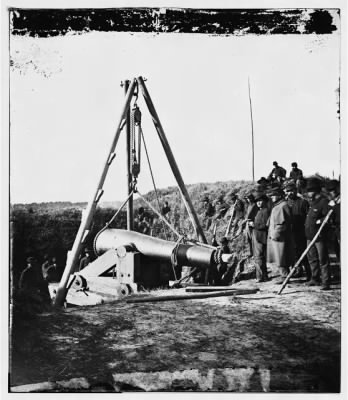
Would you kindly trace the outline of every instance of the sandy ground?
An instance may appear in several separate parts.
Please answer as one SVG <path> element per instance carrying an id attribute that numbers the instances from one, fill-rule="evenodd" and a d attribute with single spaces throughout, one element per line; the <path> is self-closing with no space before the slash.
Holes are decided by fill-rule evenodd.
<path id="1" fill-rule="evenodd" d="M 116 374 L 136 373 L 170 372 L 196 369 L 202 371 L 251 368 L 257 371 L 268 371 L 270 378 L 269 391 L 334 392 L 339 390 L 340 358 L 340 285 L 336 283 L 331 291 L 323 292 L 318 287 L 309 288 L 304 285 L 304 279 L 291 282 L 281 296 L 275 295 L 280 286 L 272 282 L 257 283 L 253 280 L 239 282 L 234 288 L 260 288 L 259 293 L 243 296 L 133 304 L 122 301 L 95 306 L 68 308 L 57 313 L 49 312 L 27 319 L 14 318 L 10 384 L 14 386 L 32 383 L 84 377 L 96 382 L 110 382 Z M 210 390 L 226 390 L 226 382 L 216 379 Z M 184 293 L 184 288 L 153 292 L 157 295 Z M 145 390 L 136 385 L 125 385 L 122 390 Z M 176 390 L 196 390 L 190 387 L 181 382 Z M 248 384 L 247 391 L 262 391 L 261 387 Z"/>

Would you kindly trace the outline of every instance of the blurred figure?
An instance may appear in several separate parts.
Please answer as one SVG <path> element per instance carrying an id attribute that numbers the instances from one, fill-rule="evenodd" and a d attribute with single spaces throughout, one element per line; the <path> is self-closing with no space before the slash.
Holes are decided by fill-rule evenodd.
<path id="1" fill-rule="evenodd" d="M 90 254 L 89 250 L 86 247 L 84 250 L 84 255 L 82 259 L 80 261 L 79 267 L 79 271 L 83 270 L 91 261 Z"/>
<path id="2" fill-rule="evenodd" d="M 215 209 L 210 200 L 208 196 L 205 196 L 203 199 L 203 204 L 205 223 L 205 229 L 208 230 L 209 230 L 210 227 L 212 222 L 212 217 L 213 217 L 215 213 Z"/>
<path id="3" fill-rule="evenodd" d="M 294 162 L 290 165 L 292 166 L 292 170 L 290 172 L 289 176 L 295 183 L 298 192 L 301 188 L 301 183 L 303 180 L 303 174 L 302 170 L 298 168 L 298 166 L 297 162 Z"/>
<path id="4" fill-rule="evenodd" d="M 47 305 L 51 303 L 51 299 L 49 294 L 47 282 L 43 279 L 42 272 L 38 263 L 35 257 L 27 257 L 27 264 L 26 268 L 22 271 L 19 282 L 19 288 L 20 294 L 24 296 L 27 300 L 31 302 L 42 303 Z"/>
<path id="5" fill-rule="evenodd" d="M 337 259 L 340 261 L 340 215 L 341 211 L 340 204 L 340 182 L 336 180 L 332 180 L 327 183 L 326 188 L 330 200 L 329 205 L 330 209 L 333 209 L 333 212 L 331 220 L 333 235 L 333 239 L 334 247 Z"/>
<path id="6" fill-rule="evenodd" d="M 224 200 L 224 196 L 222 195 L 221 195 L 217 198 L 215 206 L 215 219 L 221 219 L 225 216 L 227 212 L 229 207 L 228 206 L 225 202 Z"/>
<path id="7" fill-rule="evenodd" d="M 165 203 L 163 207 L 162 208 L 161 213 L 164 217 L 165 216 L 171 211 L 171 208 L 169 206 L 168 201 L 165 201 Z"/>

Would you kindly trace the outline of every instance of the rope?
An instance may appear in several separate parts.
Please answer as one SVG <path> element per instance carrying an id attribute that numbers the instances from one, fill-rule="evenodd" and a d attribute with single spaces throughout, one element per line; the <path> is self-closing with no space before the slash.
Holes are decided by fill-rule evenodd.
<path id="1" fill-rule="evenodd" d="M 142 130 L 140 126 L 140 131 L 141 135 L 144 145 L 144 147 L 148 163 L 152 181 L 155 193 L 158 206 L 159 210 L 160 208 L 160 203 L 159 201 L 157 189 L 154 178 L 151 163 L 149 157 L 145 140 Z M 168 238 L 166 230 L 164 229 L 165 227 L 163 224 L 163 229 L 165 236 L 166 240 L 168 240 Z M 161 219 L 162 223 L 163 223 L 162 217 Z M 180 236 L 179 233 L 178 235 Z"/>
<path id="2" fill-rule="evenodd" d="M 146 200 L 141 194 L 138 190 L 136 192 L 139 196 L 151 209 L 173 232 L 179 237 L 183 236 L 164 218 L 151 204 L 151 203 Z"/>
<path id="3" fill-rule="evenodd" d="M 96 250 L 96 243 L 97 239 L 102 232 L 107 229 L 127 203 L 131 197 L 134 193 L 134 189 L 133 189 L 124 202 L 112 217 L 106 224 L 96 235 L 93 242 L 93 249 L 95 254 L 98 254 Z"/>
<path id="4" fill-rule="evenodd" d="M 184 238 L 182 235 L 177 241 L 172 251 L 171 258 L 171 263 L 175 279 L 177 282 L 176 270 L 175 272 L 175 267 L 178 266 L 177 256 L 177 252 L 180 244 L 181 242 Z"/>

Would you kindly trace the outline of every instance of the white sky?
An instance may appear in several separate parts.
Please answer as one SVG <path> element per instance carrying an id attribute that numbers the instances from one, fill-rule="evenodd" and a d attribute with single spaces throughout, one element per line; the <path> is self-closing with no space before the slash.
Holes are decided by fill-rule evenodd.
<path id="1" fill-rule="evenodd" d="M 94 191 L 112 140 L 124 101 L 124 90 L 120 86 L 120 81 L 142 75 L 148 79 L 146 83 L 177 161 L 185 183 L 251 179 L 251 131 L 248 92 L 248 76 L 250 77 L 253 108 L 255 139 L 255 174 L 257 179 L 268 174 L 275 159 L 289 171 L 291 162 L 296 161 L 306 174 L 318 173 L 337 177 L 339 172 L 339 122 L 337 116 L 337 88 L 339 84 L 339 33 L 324 35 L 211 36 L 199 34 L 160 34 L 94 33 L 47 38 L 11 37 L 11 55 L 17 67 L 11 71 L 11 203 L 42 201 L 88 201 Z M 143 116 L 143 128 L 158 188 L 175 184 L 144 102 L 139 101 Z M 110 169 L 102 200 L 122 200 L 126 197 L 125 170 L 125 142 L 123 134 L 116 151 L 117 155 Z M 143 151 L 143 167 L 139 180 L 139 190 L 144 193 L 152 187 Z"/>

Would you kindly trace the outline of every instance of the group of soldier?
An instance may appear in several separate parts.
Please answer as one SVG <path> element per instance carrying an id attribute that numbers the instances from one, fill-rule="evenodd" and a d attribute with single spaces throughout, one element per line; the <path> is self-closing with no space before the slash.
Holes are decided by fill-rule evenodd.
<path id="1" fill-rule="evenodd" d="M 257 182 L 256 189 L 245 197 L 243 202 L 236 193 L 230 193 L 226 203 L 224 196 L 218 196 L 214 206 L 207 195 L 203 199 L 203 204 L 206 230 L 210 229 L 213 223 L 228 216 L 233 230 L 237 226 L 242 226 L 256 267 L 256 281 L 261 282 L 268 281 L 267 262 L 276 264 L 280 275 L 275 283 L 282 283 L 288 274 L 290 269 L 305 251 L 306 256 L 297 272 L 298 276 L 305 274 L 309 286 L 321 285 L 323 290 L 330 290 L 329 243 L 333 244 L 337 259 L 340 260 L 340 183 L 336 180 L 330 180 L 323 185 L 322 180 L 315 177 L 305 180 L 296 162 L 292 163 L 292 170 L 287 178 L 285 169 L 274 162 L 272 171 L 267 178 L 263 177 Z M 27 259 L 27 266 L 22 273 L 19 282 L 19 288 L 23 293 L 48 298 L 48 283 L 60 280 L 61 272 L 57 266 L 56 258 L 45 256 L 42 267 L 33 256 Z M 135 230 L 145 234 L 151 234 L 151 216 L 140 206 L 135 217 Z M 85 268 L 91 261 L 89 249 L 85 249 L 79 265 L 79 270 Z M 220 242 L 220 246 L 225 252 L 229 252 L 228 237 L 223 237 Z M 165 216 L 171 211 L 167 200 L 160 213 Z M 219 247 L 214 234 L 213 245 Z M 331 209 L 329 222 L 324 221 Z M 230 230 L 228 225 L 227 236 Z M 216 282 L 220 280 L 216 277 Z"/>
<path id="2" fill-rule="evenodd" d="M 256 268 L 256 279 L 259 283 L 269 280 L 267 270 L 267 262 L 272 263 L 277 267 L 279 274 L 274 283 L 283 283 L 291 268 L 304 252 L 305 256 L 294 275 L 298 277 L 305 274 L 308 286 L 320 286 L 324 290 L 330 290 L 329 244 L 333 244 L 337 259 L 340 260 L 340 183 L 336 179 L 324 182 L 316 177 L 305 179 L 296 162 L 292 163 L 292 170 L 287 178 L 285 169 L 274 162 L 272 171 L 267 178 L 263 177 L 257 182 L 256 189 L 245 197 L 245 203 L 235 194 L 228 196 L 232 202 L 232 207 L 224 202 L 224 197 L 220 195 L 214 206 L 206 195 L 203 200 L 206 220 L 206 229 L 210 228 L 211 224 L 227 215 L 234 220 L 234 225 L 245 226 L 244 230 Z M 219 246 L 226 246 L 227 239 L 225 236 Z M 329 221 L 324 221 L 330 210 L 331 210 Z M 218 245 L 214 236 L 212 245 Z"/>

